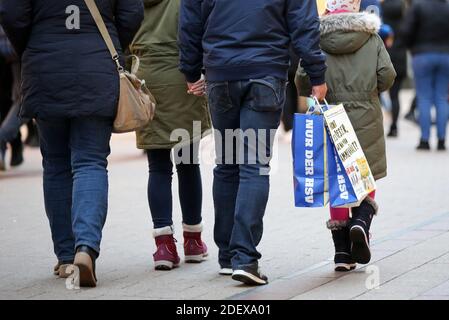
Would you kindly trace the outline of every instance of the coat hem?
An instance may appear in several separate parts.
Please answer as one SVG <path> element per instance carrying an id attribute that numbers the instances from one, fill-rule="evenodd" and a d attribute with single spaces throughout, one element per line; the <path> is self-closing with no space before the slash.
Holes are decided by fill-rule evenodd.
<path id="1" fill-rule="evenodd" d="M 141 150 L 149 150 L 168 149 L 172 149 L 177 145 L 181 143 L 178 141 L 173 141 L 172 143 L 156 144 L 141 144 L 137 143 L 137 148 Z M 189 140 L 189 143 L 181 144 L 184 145 L 189 145 L 194 143 L 199 142 L 204 138 L 210 134 L 206 132 L 210 130 L 209 128 L 208 130 L 204 130 L 200 136 L 193 137 L 193 138 Z M 207 133 L 206 135 L 204 134 Z"/>
<path id="2" fill-rule="evenodd" d="M 387 177 L 387 173 L 385 172 L 382 173 L 374 176 L 374 179 L 377 181 L 382 179 L 386 177 Z"/>

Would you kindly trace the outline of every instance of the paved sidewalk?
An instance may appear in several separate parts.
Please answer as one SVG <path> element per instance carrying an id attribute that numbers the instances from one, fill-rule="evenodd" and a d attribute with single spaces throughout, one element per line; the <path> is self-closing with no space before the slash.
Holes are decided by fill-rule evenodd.
<path id="1" fill-rule="evenodd" d="M 99 288 L 94 289 L 70 291 L 66 289 L 64 281 L 52 277 L 52 268 L 55 263 L 47 220 L 43 208 L 40 156 L 38 150 L 27 150 L 25 166 L 0 175 L 0 299 L 275 299 L 449 299 L 449 208 L 447 204 L 449 175 L 449 153 L 418 153 L 414 149 L 419 138 L 419 130 L 413 124 L 402 122 L 400 139 L 388 141 L 389 177 L 379 183 L 378 200 L 381 211 L 373 223 L 372 233 L 373 251 L 373 263 L 348 274 L 335 274 L 332 267 L 333 248 L 329 231 L 324 226 L 329 214 L 326 209 L 298 209 L 293 206 L 290 145 L 280 144 L 278 154 L 279 162 L 272 179 L 272 189 L 265 222 L 265 233 L 260 249 L 263 254 L 261 266 L 270 279 L 270 285 L 258 288 L 248 288 L 218 274 L 217 251 L 212 239 L 213 218 L 212 187 L 212 165 L 210 159 L 203 165 L 205 237 L 211 252 L 209 260 L 199 265 L 182 264 L 180 268 L 171 272 L 157 272 L 153 270 L 152 255 L 155 248 L 151 235 L 151 223 L 146 197 L 147 166 L 145 157 L 135 149 L 133 136 L 114 136 L 113 153 L 110 159 L 110 212 L 104 232 L 103 250 L 98 265 Z M 176 200 L 174 208 L 178 240 L 182 238 L 179 205 Z M 410 105 L 411 92 L 403 92 L 404 106 Z M 203 155 L 211 155 L 210 141 L 203 144 Z"/>

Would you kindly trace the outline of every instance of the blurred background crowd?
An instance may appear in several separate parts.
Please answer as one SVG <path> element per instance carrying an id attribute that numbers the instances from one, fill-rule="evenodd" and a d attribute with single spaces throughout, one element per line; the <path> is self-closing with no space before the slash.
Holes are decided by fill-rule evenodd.
<path id="1" fill-rule="evenodd" d="M 421 126 L 422 137 L 417 150 L 430 150 L 430 125 L 437 125 L 438 131 L 438 150 L 442 151 L 446 150 L 445 143 L 446 130 L 449 112 L 448 107 L 448 90 L 447 86 L 449 75 L 449 39 L 446 33 L 449 28 L 448 17 L 444 13 L 448 6 L 447 1 L 443 0 L 430 1 L 416 0 L 362 0 L 362 10 L 368 11 L 380 16 L 383 23 L 378 35 L 383 39 L 397 73 L 397 77 L 394 85 L 389 92 L 383 94 L 381 98 L 387 117 L 388 126 L 386 130 L 389 138 L 396 138 L 399 134 L 398 122 L 401 114 L 407 120 Z M 289 74 L 288 98 L 283 118 L 283 125 L 281 129 L 285 141 L 291 141 L 292 119 L 295 112 L 304 112 L 307 107 L 304 99 L 298 96 L 294 81 L 295 73 L 299 62 L 292 52 L 292 64 Z M 410 105 L 401 105 L 399 95 L 402 89 L 413 89 L 417 91 L 415 97 Z M 318 0 L 318 6 L 321 14 L 325 11 L 325 0 Z M 419 97 L 421 108 L 418 108 L 418 98 Z M 440 28 L 443 24 L 447 28 Z M 434 105 L 436 112 L 432 112 Z M 437 11 L 443 9 L 442 13 Z"/>

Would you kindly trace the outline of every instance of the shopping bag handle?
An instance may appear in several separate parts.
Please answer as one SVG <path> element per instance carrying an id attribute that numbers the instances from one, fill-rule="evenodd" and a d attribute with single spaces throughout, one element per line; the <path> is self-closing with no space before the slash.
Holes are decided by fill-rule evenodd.
<path id="1" fill-rule="evenodd" d="M 320 113 L 323 114 L 325 111 L 322 106 L 322 105 L 319 101 L 316 96 L 312 96 L 312 97 L 316 104 L 317 105 L 313 106 L 318 108 Z M 311 105 L 308 109 L 307 114 L 313 114 L 312 109 L 313 108 Z M 331 108 L 330 107 L 326 99 L 324 99 L 325 105 L 327 109 L 327 110 Z"/>
<path id="2" fill-rule="evenodd" d="M 316 96 L 313 96 L 313 98 L 317 105 L 321 107 L 321 103 L 319 101 Z M 330 107 L 326 99 L 324 98 L 323 100 L 325 104 L 325 106 L 329 109 Z"/>

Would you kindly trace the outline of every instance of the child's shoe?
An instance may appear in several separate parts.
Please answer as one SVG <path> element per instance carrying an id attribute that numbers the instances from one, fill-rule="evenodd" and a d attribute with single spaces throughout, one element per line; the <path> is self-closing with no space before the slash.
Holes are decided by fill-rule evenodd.
<path id="1" fill-rule="evenodd" d="M 360 206 L 352 209 L 352 217 L 350 225 L 350 239 L 352 243 L 351 248 L 351 255 L 355 262 L 363 264 L 368 264 L 371 259 L 371 254 L 369 240 L 369 232 L 373 217 L 377 214 L 378 208 L 377 203 L 373 199 L 368 196 L 361 204 Z"/>
<path id="2" fill-rule="evenodd" d="M 351 243 L 349 233 L 348 221 L 330 220 L 327 222 L 327 226 L 331 231 L 334 244 L 335 248 L 335 255 L 334 259 L 335 265 L 335 271 L 340 272 L 347 272 L 355 269 L 356 265 L 351 256 Z"/>
<path id="3" fill-rule="evenodd" d="M 203 229 L 203 225 L 201 224 L 196 225 L 192 226 L 183 224 L 184 234 L 184 245 L 185 263 L 201 263 L 208 255 L 208 250 L 206 244 L 202 241 L 201 236 Z"/>
<path id="4" fill-rule="evenodd" d="M 180 260 L 177 251 L 175 240 L 173 234 L 173 227 L 170 226 L 162 228 L 153 230 L 153 235 L 155 239 L 156 243 L 157 249 L 153 256 L 155 265 L 155 269 L 161 271 L 168 271 L 179 266 Z"/>

